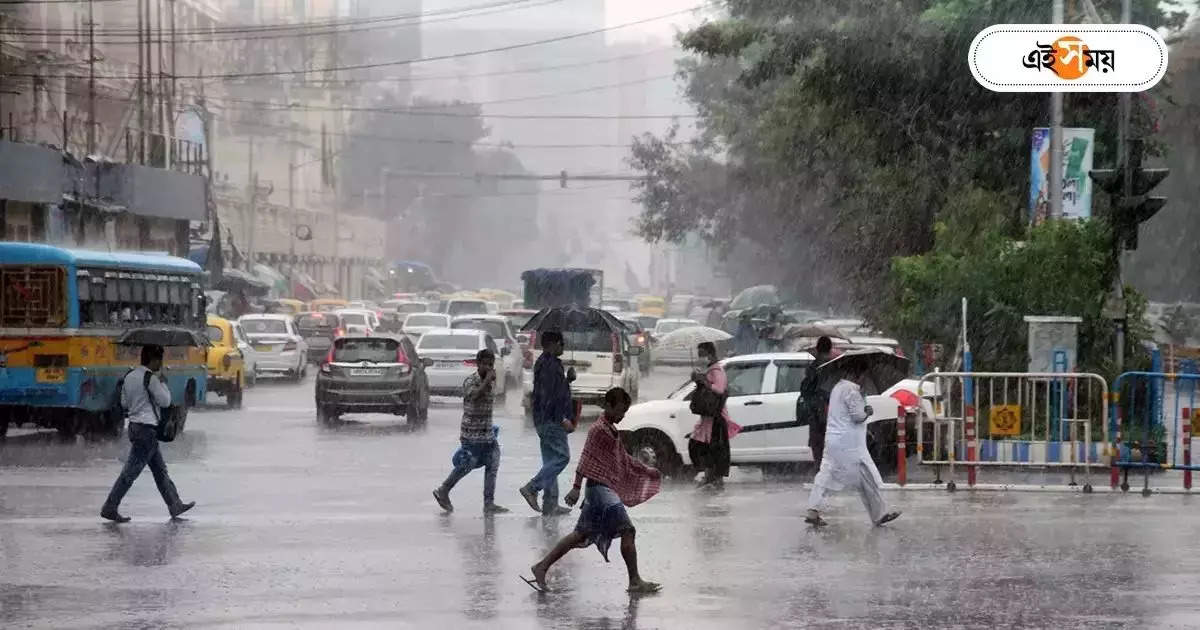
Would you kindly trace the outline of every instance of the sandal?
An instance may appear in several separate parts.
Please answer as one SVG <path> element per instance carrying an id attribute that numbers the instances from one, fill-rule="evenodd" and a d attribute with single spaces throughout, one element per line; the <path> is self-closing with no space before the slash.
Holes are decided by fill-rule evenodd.
<path id="1" fill-rule="evenodd" d="M 876 526 L 881 526 L 896 519 L 901 515 L 901 511 L 895 511 L 886 514 L 880 519 Z"/>
<path id="2" fill-rule="evenodd" d="M 818 515 L 814 516 L 809 515 L 805 517 L 804 521 L 812 526 L 817 528 L 826 526 L 829 524 L 823 518 Z"/>

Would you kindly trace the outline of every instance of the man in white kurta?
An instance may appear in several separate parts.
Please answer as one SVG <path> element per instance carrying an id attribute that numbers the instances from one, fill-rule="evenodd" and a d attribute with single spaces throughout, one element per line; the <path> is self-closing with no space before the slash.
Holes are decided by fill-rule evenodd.
<path id="1" fill-rule="evenodd" d="M 872 522 L 879 526 L 898 517 L 900 512 L 888 512 L 881 493 L 882 479 L 867 447 L 866 420 L 871 412 L 856 380 L 861 374 L 849 374 L 836 384 L 830 395 L 824 454 L 811 492 L 805 521 L 816 526 L 826 525 L 819 512 L 827 494 L 849 488 L 857 490 Z"/>

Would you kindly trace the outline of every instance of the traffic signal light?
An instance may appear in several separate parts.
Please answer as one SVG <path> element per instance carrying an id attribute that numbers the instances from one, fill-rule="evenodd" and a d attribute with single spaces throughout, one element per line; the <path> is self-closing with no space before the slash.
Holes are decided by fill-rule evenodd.
<path id="1" fill-rule="evenodd" d="M 1169 169 L 1142 169 L 1143 145 L 1141 140 L 1130 140 L 1129 151 L 1130 186 L 1126 190 L 1125 165 L 1121 164 L 1115 169 L 1094 169 L 1089 172 L 1089 176 L 1099 188 L 1109 194 L 1111 201 L 1110 222 L 1116 244 L 1126 250 L 1137 249 L 1139 226 L 1157 213 L 1166 204 L 1166 197 L 1147 194 L 1169 175 Z"/>

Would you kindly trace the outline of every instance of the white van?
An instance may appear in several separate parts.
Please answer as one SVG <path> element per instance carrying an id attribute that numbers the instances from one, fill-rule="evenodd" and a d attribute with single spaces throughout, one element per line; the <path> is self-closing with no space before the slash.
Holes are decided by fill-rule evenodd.
<path id="1" fill-rule="evenodd" d="M 629 343 L 628 336 L 621 331 L 613 331 L 603 326 L 594 329 L 563 332 L 565 349 L 561 359 L 565 368 L 575 367 L 576 379 L 571 385 L 573 399 L 588 404 L 601 405 L 606 392 L 613 387 L 623 387 L 635 401 L 639 400 L 640 374 L 633 358 L 641 353 L 641 348 Z M 533 368 L 541 354 L 541 338 L 535 333 L 530 333 L 531 341 L 528 351 L 522 377 L 523 405 L 528 416 L 532 413 Z"/>

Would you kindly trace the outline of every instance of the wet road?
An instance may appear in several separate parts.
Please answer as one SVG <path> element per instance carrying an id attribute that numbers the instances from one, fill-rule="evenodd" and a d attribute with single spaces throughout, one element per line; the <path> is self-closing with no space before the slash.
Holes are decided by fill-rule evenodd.
<path id="1" fill-rule="evenodd" d="M 432 411 L 427 431 L 409 432 L 402 419 L 368 415 L 329 429 L 316 426 L 310 383 L 265 383 L 247 393 L 243 411 L 225 411 L 218 400 L 191 415 L 184 438 L 166 447 L 171 472 L 184 498 L 199 502 L 189 519 L 170 523 L 147 471 L 122 506 L 135 521 L 121 527 L 101 522 L 96 513 L 128 447 L 124 442 L 105 445 L 61 444 L 51 434 L 13 435 L 0 449 L 0 628 L 70 628 L 301 627 L 314 628 L 770 628 L 817 627 L 1194 627 L 1200 625 L 1199 510 L 1190 496 L 889 492 L 886 497 L 906 514 L 888 529 L 870 528 L 856 497 L 843 495 L 832 500 L 829 529 L 813 532 L 803 526 L 804 478 L 765 481 L 756 470 L 736 470 L 723 495 L 702 494 L 685 485 L 670 485 L 652 501 L 633 510 L 644 577 L 665 583 L 660 595 L 632 599 L 624 593 L 625 570 L 616 552 L 607 566 L 594 549 L 573 551 L 550 574 L 555 593 L 538 596 L 516 577 L 574 525 L 574 517 L 545 520 L 529 511 L 515 491 L 538 467 L 536 435 L 520 416 L 518 395 L 498 417 L 503 453 L 497 499 L 514 512 L 486 520 L 480 513 L 482 472 L 477 470 L 454 490 L 455 514 L 442 516 L 428 493 L 448 474 L 461 408 L 445 400 Z M 663 395 L 683 379 L 684 372 L 663 370 L 642 385 L 643 397 Z M 573 454 L 582 445 L 582 431 L 572 437 Z"/>

